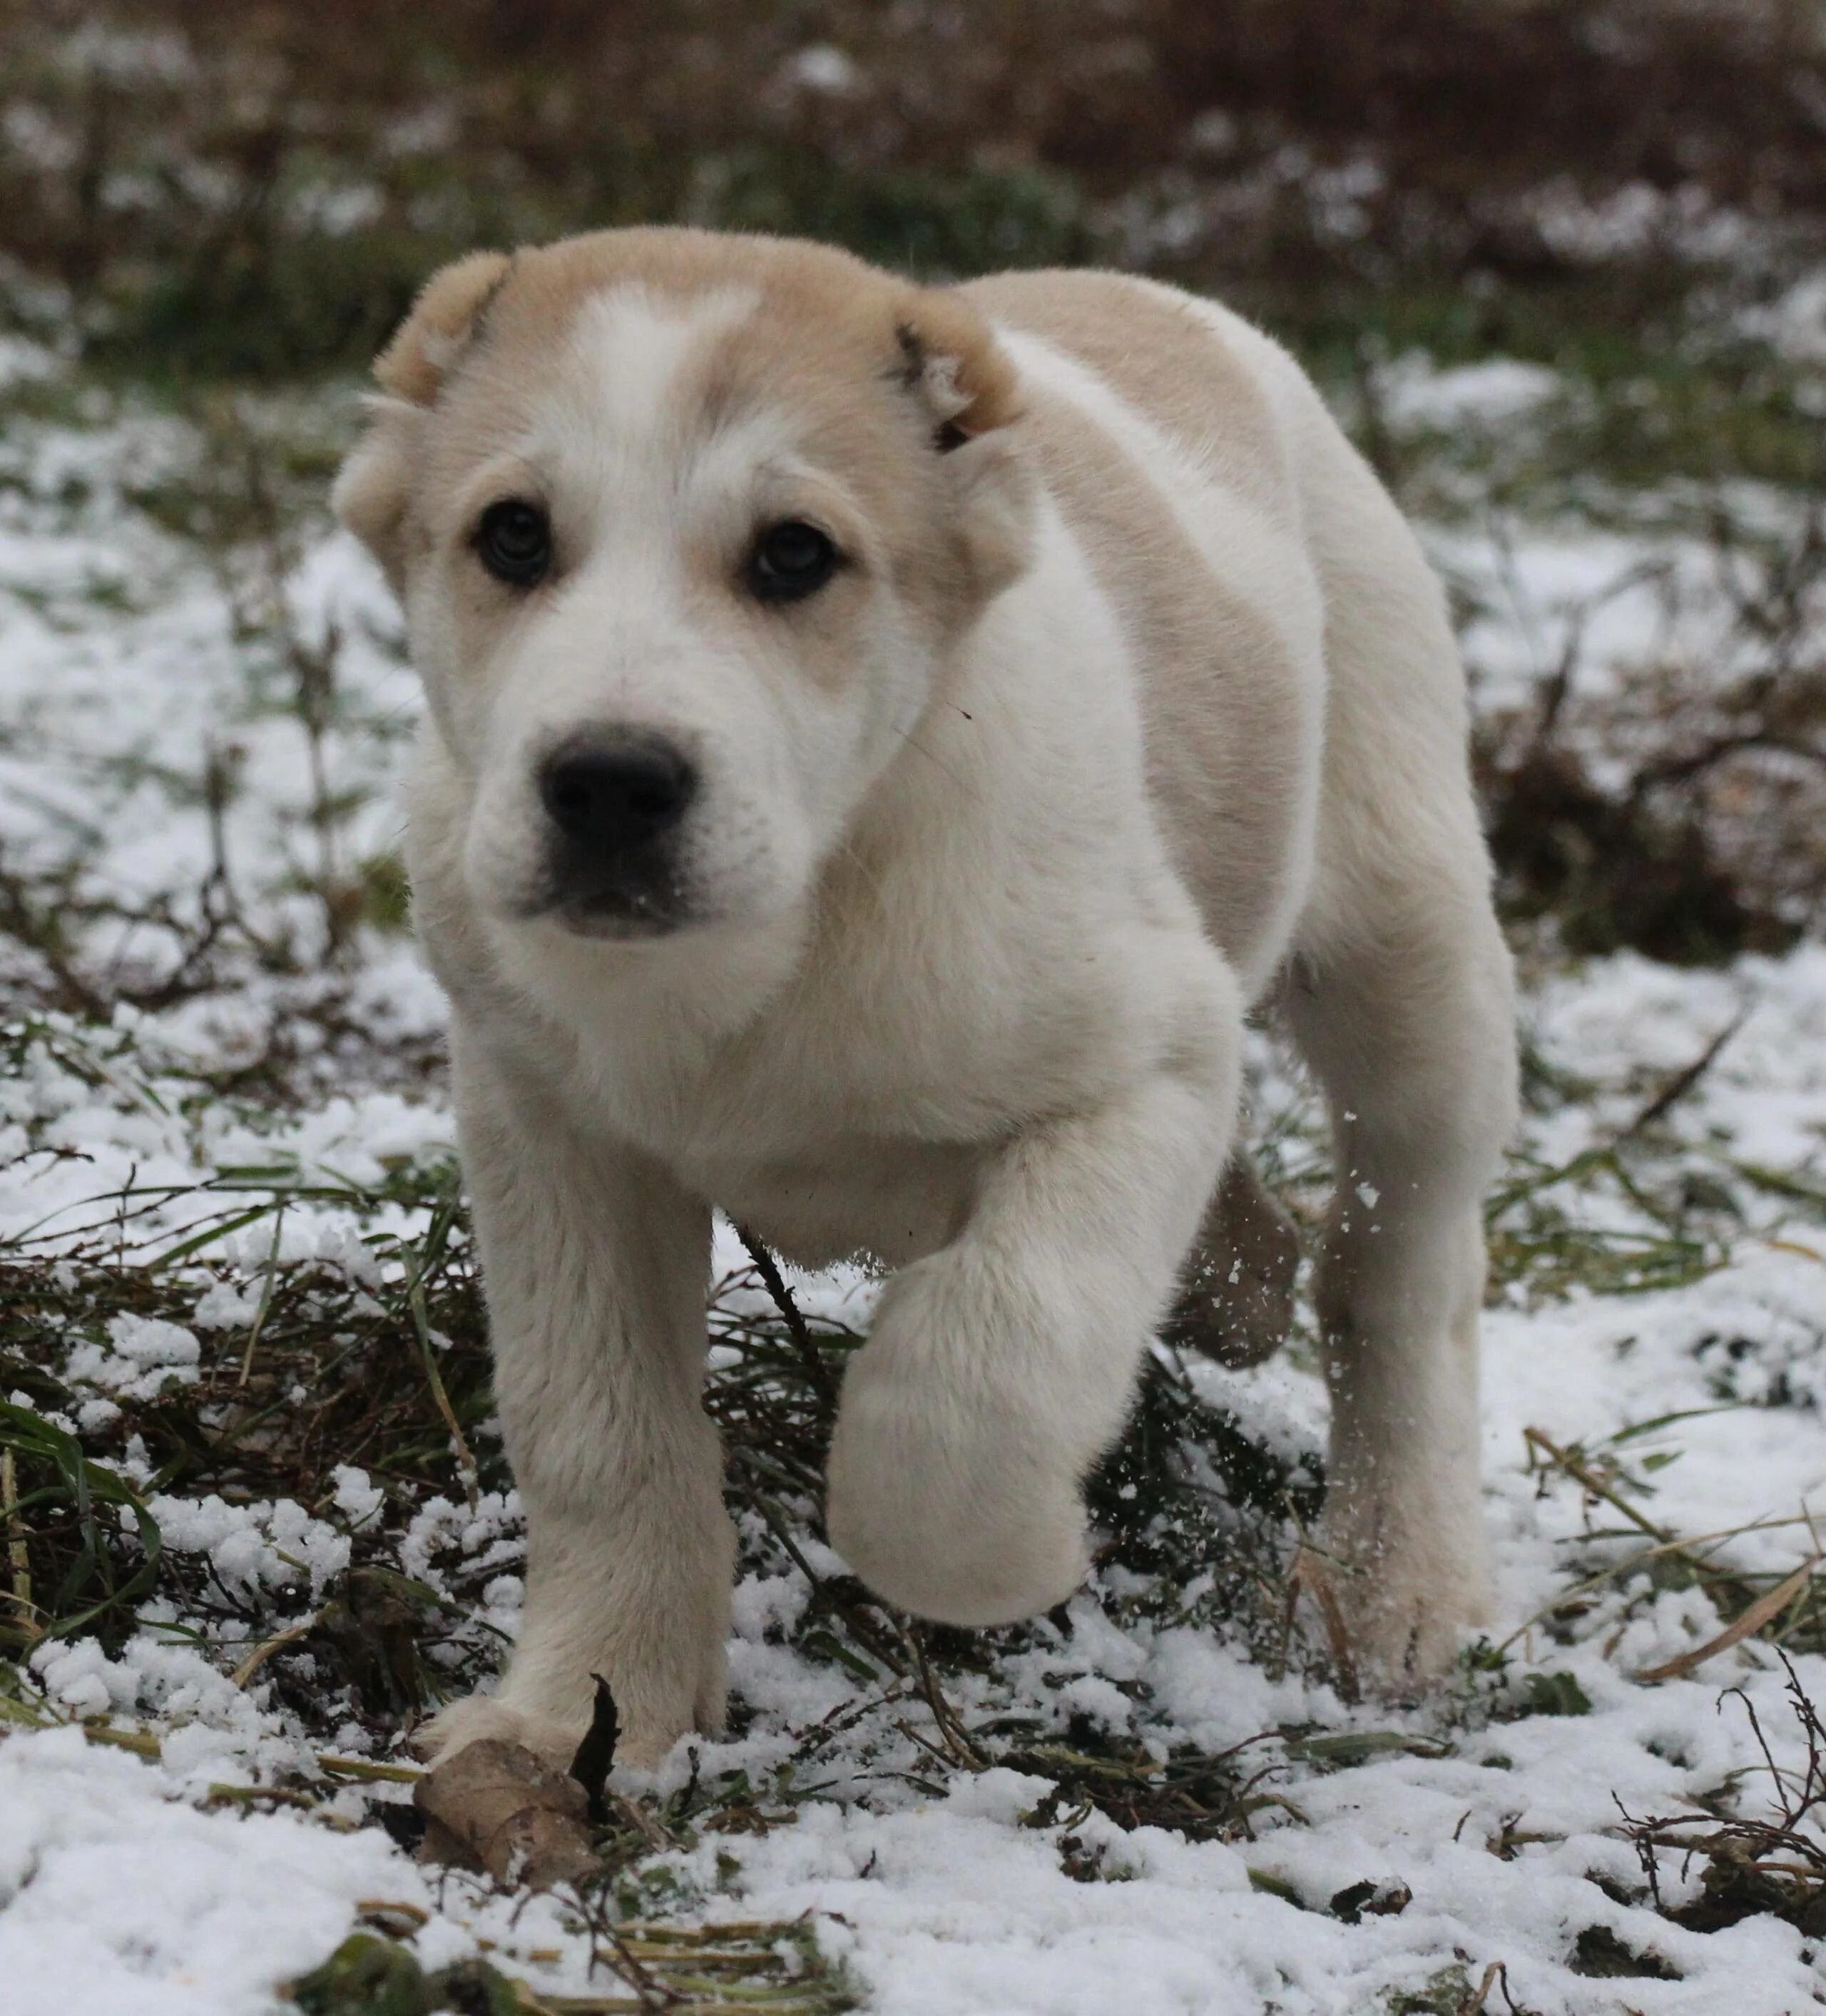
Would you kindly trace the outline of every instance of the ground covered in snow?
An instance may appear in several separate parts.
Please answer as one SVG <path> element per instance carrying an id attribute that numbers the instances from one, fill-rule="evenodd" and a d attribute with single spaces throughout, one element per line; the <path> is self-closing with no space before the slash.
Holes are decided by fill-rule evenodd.
<path id="1" fill-rule="evenodd" d="M 1436 1699 L 1401 1708 L 1349 1700 L 1285 1574 L 1321 1486 L 1324 1409 L 1308 1332 L 1253 1373 L 1159 1359 L 1127 1439 L 1094 1482 L 1101 1566 L 1063 1615 L 991 1635 L 922 1629 L 876 1606 L 818 1536 L 823 1384 L 732 1231 L 720 1233 L 709 1384 L 743 1538 L 728 1740 L 683 1745 L 655 1779 L 616 1774 L 594 1885 L 537 1897 L 415 1862 L 410 1728 L 437 1701 L 487 1681 L 518 1616 L 522 1527 L 490 1419 L 482 1330 L 437 1058 L 440 1004 L 402 931 L 392 787 L 416 701 L 379 584 L 321 509 L 351 395 L 216 402 L 180 416 L 18 342 L 0 356 L 0 1997 L 66 2016 L 261 2016 L 288 1993 L 312 2011 L 873 2009 L 895 2016 L 1680 2011 L 1782 2016 L 1826 2002 L 1826 1840 L 1807 1807 L 1825 1791 L 1809 1699 L 1826 1702 L 1826 1618 L 1814 1511 L 1826 1484 L 1826 951 L 1793 927 L 1799 877 L 1765 877 L 1768 949 L 1700 967 L 1646 958 L 1587 876 L 1586 938 L 1523 918 L 1528 1116 L 1492 1211 L 1485 1450 L 1501 1619 Z M 1433 373 L 1412 359 L 1386 371 L 1375 418 L 1455 587 L 1486 721 L 1529 721 L 1545 694 L 1591 778 L 1637 759 L 1670 681 L 1698 715 L 1801 652 L 1820 615 L 1803 502 L 1746 489 L 1722 539 L 1713 498 L 1547 495 L 1555 443 L 1580 394 L 1535 365 Z M 1269 1179 L 1309 1224 L 1324 1197 L 1324 1148 L 1310 1096 L 1268 1033 L 1255 1057 L 1254 1126 Z M 1757 863 L 1813 773 L 1737 777 L 1717 806 L 1720 859 Z M 867 1325 L 871 1283 L 847 1273 L 790 1284 L 829 1370 Z"/>

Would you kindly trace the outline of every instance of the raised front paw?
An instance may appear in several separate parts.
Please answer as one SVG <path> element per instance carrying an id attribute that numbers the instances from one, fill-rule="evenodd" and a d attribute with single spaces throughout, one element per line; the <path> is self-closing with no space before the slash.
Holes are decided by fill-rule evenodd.
<path id="1" fill-rule="evenodd" d="M 1027 1424 L 997 1419 L 995 1406 L 915 1376 L 879 1345 L 871 1345 L 854 1360 L 847 1377 L 829 1466 L 828 1526 L 832 1543 L 866 1583 L 889 1601 L 920 1615 L 966 1627 L 1002 1624 L 1048 1610 L 1072 1595 L 1088 1570 L 1084 1514 L 1076 1476 L 1034 1449 Z"/>

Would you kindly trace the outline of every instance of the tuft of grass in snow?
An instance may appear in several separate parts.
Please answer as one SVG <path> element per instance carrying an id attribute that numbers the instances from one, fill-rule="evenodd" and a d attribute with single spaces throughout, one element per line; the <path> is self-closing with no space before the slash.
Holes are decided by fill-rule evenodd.
<path id="1" fill-rule="evenodd" d="M 1815 1545 L 1795 1569 L 1751 1571 L 1731 1563 L 1728 1550 L 1749 1532 L 1767 1531 L 1770 1522 L 1759 1521 L 1704 1535 L 1684 1537 L 1646 1514 L 1639 1501 L 1654 1492 L 1650 1477 L 1678 1460 L 1678 1450 L 1652 1449 L 1632 1464 L 1629 1444 L 1691 1417 L 1677 1414 L 1629 1426 L 1592 1449 L 1559 1445 L 1537 1427 L 1526 1431 L 1531 1468 L 1558 1473 L 1578 1485 L 1584 1496 L 1586 1559 L 1568 1558 L 1582 1579 L 1544 1615 L 1527 1621 L 1504 1643 L 1512 1643 L 1538 1622 L 1562 1631 L 1591 1611 L 1591 1593 L 1606 1585 L 1636 1580 L 1635 1601 L 1647 1601 L 1662 1591 L 1702 1590 L 1724 1620 L 1720 1632 L 1669 1660 L 1634 1676 L 1649 1683 L 1684 1676 L 1753 1633 L 1777 1645 L 1818 1651 L 1826 1628 L 1826 1573 L 1818 1570 L 1826 1554 L 1806 1514 L 1783 1523 L 1803 1526 Z M 1611 1634 L 1607 1652 L 1620 1642 L 1630 1613 L 1626 1607 Z M 1628 1542 L 1635 1550 L 1605 1558 L 1619 1540 Z M 1623 1520 L 1622 1528 L 1593 1523 L 1606 1514 Z"/>
<path id="2" fill-rule="evenodd" d="M 854 1992 L 822 1957 L 805 1924 L 725 1924 L 699 1931 L 672 1925 L 607 1922 L 594 1928 L 602 1942 L 602 1965 L 629 1991 L 581 1995 L 537 1993 L 481 1957 L 427 1972 L 409 1948 L 378 1929 L 354 1933 L 325 1964 L 282 1991 L 304 2016 L 433 2016 L 453 2009 L 479 2016 L 618 2016 L 662 2009 L 690 2016 L 838 2016 L 859 2006 Z M 382 1923 L 398 1910 L 384 1909 L 372 1915 Z"/>
<path id="3" fill-rule="evenodd" d="M 1786 1921 L 1811 1938 L 1826 1936 L 1826 1846 L 1819 1823 L 1826 1810 L 1826 1721 L 1803 1685 L 1791 1660 L 1783 1654 L 1788 1706 L 1805 1750 L 1799 1770 L 1778 1766 L 1750 1698 L 1740 1689 L 1727 1690 L 1719 1701 L 1734 1701 L 1750 1725 L 1770 1781 L 1771 1806 L 1767 1815 L 1689 1812 L 1637 1817 L 1619 1803 L 1625 1838 L 1635 1851 L 1655 1906 L 1675 1923 L 1699 1931 L 1713 1932 L 1751 1917 L 1769 1916 Z M 1672 1864 L 1685 1880 L 1697 1866 L 1701 1886 L 1698 1895 L 1679 1903 L 1662 1898 L 1662 1874 Z"/>

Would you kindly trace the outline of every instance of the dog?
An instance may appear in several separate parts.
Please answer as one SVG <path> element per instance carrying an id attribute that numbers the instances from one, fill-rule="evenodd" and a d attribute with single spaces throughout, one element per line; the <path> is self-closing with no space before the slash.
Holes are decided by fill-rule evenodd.
<path id="1" fill-rule="evenodd" d="M 524 1623 L 498 1692 L 453 1704 L 430 1727 L 434 1755 L 494 1736 L 567 1759 L 589 1722 L 594 1672 L 610 1680 L 631 1764 L 721 1725 L 734 1539 L 701 1392 L 713 1207 L 807 1267 L 865 1255 L 891 1275 L 843 1381 L 827 1479 L 831 1543 L 882 1597 L 927 1618 L 983 1627 L 1051 1610 L 1087 1575 L 1084 1475 L 1119 1432 L 1157 1328 L 1237 1359 L 1271 1346 L 1286 1312 L 1292 1247 L 1237 1143 L 1241 1030 L 1253 1008 L 1278 1010 L 1328 1098 L 1339 1178 L 1314 1276 L 1332 1413 L 1327 1504 L 1307 1561 L 1364 1672 L 1398 1690 L 1441 1672 L 1489 1602 L 1479 1494 L 1476 1331 L 1486 1265 L 1479 1208 L 1516 1111 L 1511 974 L 1468 774 L 1465 686 L 1441 592 L 1396 509 L 1287 353 L 1233 313 L 1155 283 L 1101 272 L 1030 272 L 927 288 L 811 243 L 645 228 L 464 258 L 433 276 L 375 368 L 379 387 L 333 500 L 397 592 L 429 704 L 409 791 L 407 853 L 419 933 L 451 1002 L 454 1096 L 491 1319 L 500 1417 L 528 1523 Z"/>

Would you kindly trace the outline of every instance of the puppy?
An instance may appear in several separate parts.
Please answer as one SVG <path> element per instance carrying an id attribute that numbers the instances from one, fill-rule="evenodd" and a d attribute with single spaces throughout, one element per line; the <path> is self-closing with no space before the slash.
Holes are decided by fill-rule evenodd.
<path id="1" fill-rule="evenodd" d="M 700 1391 L 712 1206 L 807 1265 L 866 1253 L 891 1271 L 868 1341 L 847 1370 L 829 1463 L 831 1541 L 882 1597 L 931 1618 L 990 1625 L 1058 1604 L 1087 1571 L 1080 1480 L 1117 1433 L 1156 1327 L 1246 1356 L 1284 1311 L 1291 1249 L 1235 1150 L 1240 1026 L 1252 1005 L 1278 1003 L 1328 1098 L 1341 1179 L 1316 1274 L 1332 1409 L 1329 1498 L 1313 1553 L 1361 1663 L 1396 1687 L 1439 1671 L 1486 1602 L 1478 1486 L 1476 1330 L 1484 1268 L 1479 1206 L 1515 1111 L 1511 981 L 1467 775 L 1464 687 L 1440 592 L 1395 508 L 1285 352 L 1231 313 L 1158 285 L 1100 272 L 1023 273 L 930 290 L 804 243 L 660 229 L 597 233 L 514 255 L 475 254 L 436 275 L 376 368 L 381 390 L 334 497 L 399 594 L 429 703 L 410 797 L 408 860 L 422 941 L 450 998 L 459 1129 L 491 1316 L 500 1410 L 529 1525 L 525 1621 L 499 1693 L 445 1711 L 434 1746 L 501 1734 L 564 1757 L 587 1726 L 594 1671 L 612 1682 L 631 1762 L 721 1720 L 733 1539 Z"/>

